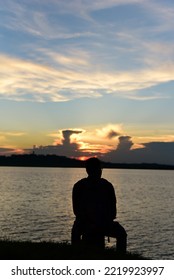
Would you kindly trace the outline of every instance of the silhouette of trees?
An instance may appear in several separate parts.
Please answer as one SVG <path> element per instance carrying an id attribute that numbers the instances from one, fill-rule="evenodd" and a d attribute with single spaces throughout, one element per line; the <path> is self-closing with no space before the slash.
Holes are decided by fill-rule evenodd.
<path id="1" fill-rule="evenodd" d="M 23 166 L 30 167 L 28 166 L 35 167 L 84 167 L 84 161 L 81 161 L 73 158 L 69 158 L 64 156 L 52 155 L 37 155 L 33 153 L 32 154 L 28 154 L 5 156 L 0 156 L 0 166 Z M 102 162 L 102 166 L 105 168 L 130 169 L 159 169 L 170 170 L 174 170 L 174 165 L 167 165 L 152 163 L 120 163 Z"/>

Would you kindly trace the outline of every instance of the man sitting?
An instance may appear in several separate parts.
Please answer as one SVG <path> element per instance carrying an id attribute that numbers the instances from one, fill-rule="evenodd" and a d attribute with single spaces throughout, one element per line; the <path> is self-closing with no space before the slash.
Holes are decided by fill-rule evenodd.
<path id="1" fill-rule="evenodd" d="M 91 158 L 86 161 L 86 170 L 88 177 L 82 179 L 75 184 L 73 188 L 72 198 L 73 208 L 74 213 L 76 217 L 75 221 L 73 225 L 71 239 L 73 245 L 79 244 L 81 240 L 81 236 L 102 236 L 115 237 L 117 241 L 116 244 L 116 249 L 121 253 L 125 253 L 127 245 L 127 234 L 125 230 L 118 222 L 113 220 L 116 218 L 116 197 L 115 192 L 113 186 L 110 182 L 103 178 L 101 178 L 102 172 L 101 163 L 99 159 L 95 158 Z"/>

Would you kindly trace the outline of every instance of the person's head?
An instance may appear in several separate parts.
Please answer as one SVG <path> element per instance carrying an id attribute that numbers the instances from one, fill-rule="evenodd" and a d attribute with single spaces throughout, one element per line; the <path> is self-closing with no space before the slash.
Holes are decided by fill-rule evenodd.
<path id="1" fill-rule="evenodd" d="M 99 159 L 94 157 L 92 158 L 88 158 L 90 159 L 86 160 L 85 164 L 86 168 L 86 171 L 89 177 L 99 179 L 97 178 L 101 178 L 102 172 L 101 163 Z"/>

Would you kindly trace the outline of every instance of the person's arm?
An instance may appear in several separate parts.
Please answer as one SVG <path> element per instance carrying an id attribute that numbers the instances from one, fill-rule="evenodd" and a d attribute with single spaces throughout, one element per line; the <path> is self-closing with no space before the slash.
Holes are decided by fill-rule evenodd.
<path id="1" fill-rule="evenodd" d="M 111 211 L 111 215 L 112 219 L 115 219 L 117 214 L 116 201 L 117 203 L 116 198 L 116 196 L 114 188 L 112 184 L 111 185 L 110 197 L 111 205 L 110 203 Z"/>
<path id="2" fill-rule="evenodd" d="M 78 202 L 78 196 L 79 198 L 78 191 L 78 187 L 76 183 L 73 188 L 72 195 L 72 201 L 73 211 L 75 215 L 76 216 L 77 216 L 79 211 L 78 208 L 79 203 Z"/>

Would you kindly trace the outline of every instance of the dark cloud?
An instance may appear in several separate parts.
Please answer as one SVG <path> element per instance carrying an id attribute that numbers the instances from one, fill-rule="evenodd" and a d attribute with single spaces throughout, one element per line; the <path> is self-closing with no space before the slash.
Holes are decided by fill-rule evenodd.
<path id="1" fill-rule="evenodd" d="M 174 142 L 154 142 L 142 143 L 140 148 L 134 148 L 134 144 L 131 136 L 126 136 L 120 135 L 118 138 L 118 143 L 115 149 L 105 154 L 99 152 L 93 153 L 92 150 L 88 152 L 80 149 L 80 143 L 71 143 L 71 134 L 78 134 L 84 131 L 74 130 L 62 130 L 62 144 L 53 145 L 47 146 L 34 147 L 32 151 L 33 151 L 37 154 L 53 154 L 61 156 L 73 157 L 75 158 L 87 156 L 96 156 L 101 157 L 102 160 L 111 162 L 120 163 L 148 163 L 169 164 L 174 165 Z M 0 148 L 0 154 L 7 154 L 14 153 L 14 150 Z M 108 138 L 112 138 L 119 135 L 115 130 L 111 130 L 108 134 Z M 31 152 L 31 150 L 25 150 L 25 152 Z"/>
<path id="2" fill-rule="evenodd" d="M 131 148 L 133 145 L 133 143 L 130 136 L 121 136 L 118 138 L 119 142 L 115 150 L 109 152 L 103 156 L 103 160 L 114 162 L 119 162 L 124 163 L 122 162 L 127 162 L 129 161 Z"/>
<path id="3" fill-rule="evenodd" d="M 132 149 L 134 144 L 131 137 L 129 136 L 120 136 L 119 138 L 119 142 L 117 147 L 115 150 L 111 151 L 103 156 L 102 159 L 108 161 L 122 163 L 152 163 L 165 164 L 169 164 L 174 165 L 174 142 L 156 142 L 142 143 L 143 147 L 141 148 L 136 149 Z"/>
<path id="4" fill-rule="evenodd" d="M 117 151 L 129 151 L 133 145 L 133 143 L 130 136 L 120 136 L 119 139 L 119 143 L 117 147 Z"/>
<path id="5" fill-rule="evenodd" d="M 115 137 L 121 135 L 116 131 L 112 130 L 111 129 L 107 135 L 107 138 L 110 139 L 114 138 Z"/>
<path id="6" fill-rule="evenodd" d="M 70 144 L 70 136 L 73 134 L 77 134 L 82 133 L 82 131 L 72 130 L 64 130 L 63 132 L 62 130 L 63 140 L 63 145 L 69 144 L 68 145 Z"/>
<path id="7" fill-rule="evenodd" d="M 77 143 L 71 143 L 71 139 L 70 138 L 72 134 L 77 134 L 82 133 L 82 131 L 74 130 L 63 130 L 62 133 L 63 138 L 62 143 L 63 144 L 45 146 L 35 147 L 33 149 L 34 153 L 37 154 L 45 154 L 43 155 L 53 154 L 61 156 L 74 157 L 78 157 L 83 155 L 85 154 L 81 152 L 79 148 L 80 148 L 79 144 Z"/>
<path id="8" fill-rule="evenodd" d="M 140 149 L 134 150 L 134 154 L 138 157 L 142 157 L 145 163 L 146 162 L 156 163 L 165 164 L 174 164 L 174 142 L 150 142 L 144 144 L 144 148 L 142 149 Z"/>
<path id="9" fill-rule="evenodd" d="M 113 150 L 105 154 L 86 152 L 80 149 L 80 145 L 77 143 L 71 143 L 71 135 L 74 134 L 82 133 L 82 131 L 74 130 L 63 130 L 62 133 L 63 139 L 62 144 L 38 147 L 33 149 L 36 154 L 54 154 L 62 156 L 72 157 L 91 156 L 99 156 L 103 159 L 101 160 L 120 163 L 148 163 L 169 164 L 174 165 L 174 142 L 156 142 L 142 143 L 142 148 L 133 149 L 134 144 L 131 136 L 119 136 L 118 140 L 119 140 L 117 147 Z M 107 136 L 111 138 L 117 136 L 118 136 L 118 132 L 111 130 Z"/>
<path id="10" fill-rule="evenodd" d="M 7 148 L 0 147 L 0 155 L 6 155 L 10 154 L 8 155 L 16 153 L 16 150 L 15 149 Z"/>

